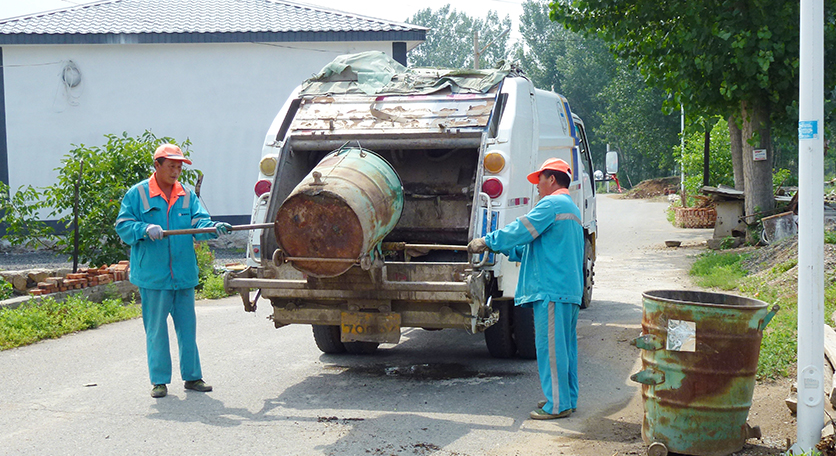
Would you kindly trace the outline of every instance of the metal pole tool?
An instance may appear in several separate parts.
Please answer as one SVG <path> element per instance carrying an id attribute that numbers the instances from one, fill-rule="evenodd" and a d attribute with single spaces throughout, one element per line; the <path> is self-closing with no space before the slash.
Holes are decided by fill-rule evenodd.
<path id="1" fill-rule="evenodd" d="M 163 236 L 184 235 L 190 235 L 204 233 L 212 233 L 216 231 L 216 227 L 208 227 L 204 228 L 185 229 L 171 230 L 163 230 Z M 261 229 L 274 228 L 274 223 L 264 223 L 260 224 L 236 225 L 230 227 L 232 231 L 239 231 Z"/>

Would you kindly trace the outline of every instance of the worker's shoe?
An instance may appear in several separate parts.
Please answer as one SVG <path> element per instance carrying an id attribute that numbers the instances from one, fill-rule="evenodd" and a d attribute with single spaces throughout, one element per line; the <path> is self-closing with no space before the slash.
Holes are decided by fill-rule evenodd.
<path id="1" fill-rule="evenodd" d="M 542 408 L 538 408 L 530 412 L 530 418 L 537 420 L 546 420 L 563 418 L 568 417 L 572 414 L 572 409 L 568 409 L 561 412 L 557 414 L 552 414 L 545 412 Z"/>
<path id="2" fill-rule="evenodd" d="M 205 383 L 202 379 L 191 381 L 186 381 L 184 385 L 185 389 L 192 390 L 200 392 L 210 392 L 213 388 L 209 385 Z"/>
<path id="3" fill-rule="evenodd" d="M 161 398 L 166 396 L 167 394 L 167 386 L 164 384 L 157 384 L 153 386 L 151 393 L 151 397 L 156 398 Z"/>
<path id="4" fill-rule="evenodd" d="M 537 403 L 537 408 L 542 409 L 547 403 L 547 401 L 546 400 L 542 400 Z M 576 408 L 572 408 L 571 411 L 572 413 L 576 412 Z"/>

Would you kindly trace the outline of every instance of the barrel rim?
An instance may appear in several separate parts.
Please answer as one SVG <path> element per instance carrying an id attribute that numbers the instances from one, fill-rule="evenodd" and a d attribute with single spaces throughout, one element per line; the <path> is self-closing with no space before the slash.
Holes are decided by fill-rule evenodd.
<path id="1" fill-rule="evenodd" d="M 743 309 L 758 310 L 768 307 L 768 303 L 757 299 L 729 293 L 720 293 L 704 291 L 686 290 L 657 289 L 643 292 L 642 294 L 643 298 L 668 303 L 685 304 L 727 309 Z M 676 299 L 654 295 L 654 293 L 684 293 L 699 294 L 711 296 L 730 296 L 738 299 L 742 301 L 742 305 L 727 304 L 708 302 L 698 302 L 681 299 Z"/>

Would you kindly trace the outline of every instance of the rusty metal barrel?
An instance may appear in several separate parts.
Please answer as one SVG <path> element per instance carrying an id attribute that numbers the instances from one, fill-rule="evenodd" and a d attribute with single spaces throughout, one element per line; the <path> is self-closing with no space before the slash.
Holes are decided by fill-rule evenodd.
<path id="1" fill-rule="evenodd" d="M 663 456 L 669 451 L 686 455 L 709 456 L 728 455 L 742 448 L 747 438 L 757 436 L 758 428 L 749 427 L 747 419 L 753 395 L 760 348 L 763 330 L 777 311 L 777 305 L 770 309 L 764 301 L 727 294 L 680 290 L 659 290 L 643 292 L 642 336 L 633 342 L 641 350 L 642 370 L 630 378 L 641 384 L 644 412 L 641 436 L 649 446 L 648 455 Z"/>
<path id="2" fill-rule="evenodd" d="M 276 239 L 286 257 L 311 258 L 311 260 L 292 260 L 291 265 L 313 277 L 335 277 L 345 272 L 358 261 L 371 256 L 373 250 L 396 225 L 403 210 L 403 192 L 401 180 L 389 163 L 374 152 L 360 148 L 341 148 L 324 157 L 295 188 L 278 209 L 276 220 Z M 329 259 L 342 259 L 342 261 L 326 261 Z"/>

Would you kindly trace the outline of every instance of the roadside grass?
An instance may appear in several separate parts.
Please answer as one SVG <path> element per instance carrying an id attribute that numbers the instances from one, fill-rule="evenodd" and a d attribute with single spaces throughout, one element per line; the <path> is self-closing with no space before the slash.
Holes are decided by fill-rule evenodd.
<path id="1" fill-rule="evenodd" d="M 106 299 L 100 304 L 77 295 L 68 297 L 59 303 L 49 296 L 39 301 L 32 300 L 14 309 L 0 307 L 0 351 L 29 344 L 45 339 L 56 338 L 74 332 L 96 328 L 104 324 L 131 319 L 141 316 L 141 306 L 134 301 L 126 305 L 119 299 Z M 219 299 L 229 296 L 223 288 L 223 277 L 214 270 L 214 254 L 205 243 L 197 243 L 196 252 L 199 269 L 199 284 L 196 290 L 196 299 Z M 0 300 L 6 291 L 11 295 L 11 285 L 0 278 Z"/>
<path id="2" fill-rule="evenodd" d="M 706 288 L 717 288 L 728 291 L 737 288 L 740 281 L 746 274 L 746 272 L 741 265 L 742 255 L 735 253 L 717 253 L 712 251 L 701 255 L 693 265 L 690 274 L 696 277 L 695 282 L 700 286 Z"/>
<path id="3" fill-rule="evenodd" d="M 764 331 L 756 377 L 760 379 L 787 377 L 794 375 L 794 367 L 797 354 L 797 280 L 787 280 L 786 274 L 797 265 L 797 260 L 793 259 L 778 264 L 763 273 L 750 275 L 742 265 L 747 256 L 736 253 L 726 253 L 706 252 L 696 260 L 690 272 L 695 278 L 697 285 L 707 288 L 718 288 L 724 291 L 731 291 L 766 302 L 770 307 L 774 304 L 780 305 L 780 309 Z M 825 316 L 826 320 L 836 309 L 836 281 L 832 276 L 826 279 L 825 294 Z"/>
<path id="4" fill-rule="evenodd" d="M 101 303 L 92 302 L 80 296 L 71 296 L 60 302 L 48 297 L 38 302 L 33 300 L 14 309 L 6 308 L 0 309 L 0 351 L 33 343 L 43 339 L 57 338 L 63 335 L 88 329 L 96 328 L 104 324 L 135 318 L 141 315 L 141 307 L 134 302 L 124 305 L 120 299 L 106 299 Z"/>

